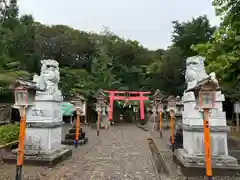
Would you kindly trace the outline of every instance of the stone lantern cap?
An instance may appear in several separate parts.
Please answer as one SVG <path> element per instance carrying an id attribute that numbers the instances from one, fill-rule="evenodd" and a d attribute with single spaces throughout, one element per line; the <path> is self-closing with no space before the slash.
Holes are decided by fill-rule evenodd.
<path id="1" fill-rule="evenodd" d="M 152 97 L 154 101 L 161 102 L 162 102 L 162 101 L 164 98 L 164 96 L 158 88 L 153 95 Z"/>
<path id="2" fill-rule="evenodd" d="M 21 87 L 27 90 L 43 91 L 43 90 L 37 87 L 36 83 L 30 80 L 27 80 L 23 78 L 19 77 L 18 77 L 15 82 L 11 87 L 13 89 L 17 89 L 15 88 Z"/>
<path id="3" fill-rule="evenodd" d="M 85 97 L 81 95 L 78 95 L 74 96 L 76 100 L 86 101 Z"/>
<path id="4" fill-rule="evenodd" d="M 168 103 L 167 106 L 167 111 L 176 110 L 176 98 L 172 95 L 171 95 L 166 99 Z"/>
<path id="5" fill-rule="evenodd" d="M 208 77 L 198 82 L 197 82 L 196 86 L 192 88 L 187 90 L 186 92 L 197 92 L 201 90 L 220 90 L 220 88 L 217 80 L 210 75 Z"/>
<path id="6" fill-rule="evenodd" d="M 86 101 L 85 97 L 81 95 L 76 93 L 77 94 L 72 94 L 72 96 L 69 102 L 73 104 L 76 109 L 82 109 L 82 111 L 85 107 L 86 103 Z"/>
<path id="7" fill-rule="evenodd" d="M 83 96 L 78 94 L 72 94 L 72 97 L 70 98 L 70 102 L 74 104 L 76 104 L 78 102 L 85 102 L 86 100 L 87 99 Z"/>
<path id="8" fill-rule="evenodd" d="M 43 90 L 39 89 L 33 81 L 27 80 L 20 77 L 18 77 L 15 82 L 15 83 L 11 85 L 12 87 L 10 88 L 14 89 L 15 102 L 13 106 L 13 107 L 18 108 L 22 107 L 23 106 L 31 106 L 34 104 L 36 93 L 36 91 L 41 91 Z"/>
<path id="9" fill-rule="evenodd" d="M 183 105 L 182 98 L 179 96 L 177 96 L 176 99 L 176 105 L 180 105 L 178 106 Z"/>
<path id="10" fill-rule="evenodd" d="M 171 95 L 167 98 L 167 102 L 172 103 L 176 103 L 177 99 L 172 95 Z"/>
<path id="11" fill-rule="evenodd" d="M 106 100 L 107 98 L 103 90 L 100 89 L 95 95 L 94 97 L 99 101 L 100 100 Z"/>

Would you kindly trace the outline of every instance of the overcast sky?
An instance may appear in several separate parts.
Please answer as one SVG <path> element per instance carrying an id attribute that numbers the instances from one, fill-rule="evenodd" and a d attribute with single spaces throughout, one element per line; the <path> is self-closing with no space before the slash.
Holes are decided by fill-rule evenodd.
<path id="1" fill-rule="evenodd" d="M 183 21 L 190 20 L 195 17 L 205 14 L 207 15 L 213 25 L 217 25 L 219 21 L 215 15 L 213 7 L 211 5 L 211 0 L 120 0 L 52 0 L 19 0 L 20 12 L 22 14 L 31 14 L 34 16 L 35 20 L 48 25 L 57 24 L 64 24 L 81 30 L 99 32 L 102 30 L 102 26 L 109 27 L 111 31 L 122 37 L 139 41 L 144 46 L 150 49 L 165 48 L 171 44 L 172 21 L 176 20 Z"/>

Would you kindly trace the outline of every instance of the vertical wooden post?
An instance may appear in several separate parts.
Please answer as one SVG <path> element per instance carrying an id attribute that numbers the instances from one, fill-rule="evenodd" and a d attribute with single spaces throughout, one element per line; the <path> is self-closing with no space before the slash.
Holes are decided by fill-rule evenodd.
<path id="1" fill-rule="evenodd" d="M 112 121 L 113 117 L 113 110 L 114 96 L 114 92 L 109 92 L 109 97 L 110 101 L 109 105 L 109 109 L 108 113 L 109 121 Z"/>
<path id="2" fill-rule="evenodd" d="M 163 124 L 162 119 L 163 121 L 162 116 L 162 112 L 160 110 L 159 117 L 159 122 L 160 120 L 159 125 L 160 137 L 164 136 L 162 134 L 162 122 Z"/>
<path id="3" fill-rule="evenodd" d="M 239 132 L 239 113 L 236 113 L 236 122 L 237 128 L 237 132 Z"/>
<path id="4" fill-rule="evenodd" d="M 154 120 L 153 127 L 153 132 L 155 130 L 156 118 L 156 109 L 157 108 L 153 109 L 153 116 Z"/>
<path id="5" fill-rule="evenodd" d="M 139 97 L 140 101 L 140 119 L 143 120 L 144 120 L 144 104 L 143 97 L 143 93 L 140 93 L 140 99 Z"/>
<path id="6" fill-rule="evenodd" d="M 239 119 L 240 107 L 240 103 L 238 102 L 237 101 L 234 105 L 234 112 L 236 115 L 236 124 L 237 128 L 236 126 L 237 132 L 239 132 L 239 126 L 240 124 Z"/>
<path id="7" fill-rule="evenodd" d="M 98 109 L 98 116 L 97 129 L 97 136 L 101 135 L 100 134 L 100 111 Z"/>
<path id="8" fill-rule="evenodd" d="M 212 169 L 211 152 L 211 146 L 210 135 L 209 118 L 209 111 L 208 109 L 204 109 L 204 116 L 203 114 L 204 120 L 204 138 L 205 150 L 205 154 L 206 170 L 206 174 L 208 178 L 208 180 L 212 180 Z"/>
<path id="9" fill-rule="evenodd" d="M 171 125 L 171 136 L 172 148 L 172 152 L 174 152 L 175 146 L 174 148 L 175 144 L 175 140 L 174 127 L 174 112 L 172 109 L 170 112 L 170 116 L 171 120 L 170 118 L 171 123 L 170 121 Z"/>
<path id="10" fill-rule="evenodd" d="M 19 139 L 18 150 L 17 163 L 16 176 L 16 180 L 21 180 L 22 174 L 22 167 L 24 159 L 24 150 L 25 138 L 26 122 L 26 107 L 23 107 L 23 108 L 19 110 L 23 112 L 22 113 L 20 123 L 20 128 Z"/>
<path id="11" fill-rule="evenodd" d="M 78 145 L 79 137 L 80 123 L 80 109 L 77 109 L 77 113 L 76 128 L 76 135 L 75 139 L 74 144 L 77 149 Z"/>
<path id="12" fill-rule="evenodd" d="M 87 117 L 88 119 L 87 114 L 87 101 L 84 102 L 85 106 L 85 124 L 88 124 Z"/>

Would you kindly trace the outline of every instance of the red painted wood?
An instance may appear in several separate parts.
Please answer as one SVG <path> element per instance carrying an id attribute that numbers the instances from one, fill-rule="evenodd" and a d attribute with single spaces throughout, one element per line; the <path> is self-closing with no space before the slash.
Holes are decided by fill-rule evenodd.
<path id="1" fill-rule="evenodd" d="M 103 91 L 109 94 L 109 101 L 110 99 L 109 107 L 110 105 L 108 113 L 109 119 L 111 121 L 113 117 L 113 104 L 114 100 L 135 100 L 133 101 L 139 100 L 140 102 L 140 119 L 143 120 L 144 120 L 144 100 L 149 100 L 149 97 L 143 96 L 146 94 L 151 94 L 151 92 L 144 92 L 138 91 L 140 92 L 128 91 L 116 91 L 114 90 L 110 91 Z M 129 94 L 129 96 L 124 96 L 124 94 Z M 132 95 L 139 95 L 137 96 L 130 96 Z M 122 94 L 123 95 L 118 95 L 118 94 Z"/>
<path id="2" fill-rule="evenodd" d="M 116 96 L 115 95 L 114 100 L 131 100 L 135 101 L 140 100 L 148 100 L 149 98 L 148 97 L 144 97 L 144 95 L 141 99 L 138 95 L 138 97 L 130 97 L 120 96 Z"/>
<path id="3" fill-rule="evenodd" d="M 133 94 L 151 94 L 151 92 L 146 92 L 138 91 L 140 92 L 135 91 L 137 92 L 133 91 L 118 91 L 112 90 L 114 91 L 105 91 L 103 92 L 110 93 L 114 92 L 116 94 L 122 94 L 126 93 Z"/>

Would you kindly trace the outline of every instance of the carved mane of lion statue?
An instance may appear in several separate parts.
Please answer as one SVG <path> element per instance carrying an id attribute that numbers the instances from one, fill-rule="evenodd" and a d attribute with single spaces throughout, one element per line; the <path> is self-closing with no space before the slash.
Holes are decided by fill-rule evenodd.
<path id="1" fill-rule="evenodd" d="M 44 91 L 49 93 L 52 94 L 57 91 L 58 91 L 58 84 L 60 79 L 59 68 L 59 64 L 56 60 L 52 60 L 49 59 L 45 60 L 41 60 L 41 65 L 42 63 L 40 76 L 36 75 L 34 75 L 33 80 L 37 85 L 40 89 L 44 90 Z"/>
<path id="2" fill-rule="evenodd" d="M 190 89 L 196 86 L 197 82 L 203 80 L 203 79 L 208 77 L 208 76 L 205 70 L 204 65 L 204 58 L 200 56 L 195 56 L 187 58 L 186 63 L 186 67 L 185 78 L 188 85 L 187 89 Z"/>

